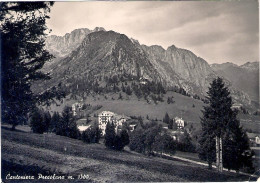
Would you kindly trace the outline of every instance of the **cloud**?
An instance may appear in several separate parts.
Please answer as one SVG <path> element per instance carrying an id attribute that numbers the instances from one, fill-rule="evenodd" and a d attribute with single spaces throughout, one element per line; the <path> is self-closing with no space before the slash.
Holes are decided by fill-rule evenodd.
<path id="1" fill-rule="evenodd" d="M 139 1 L 117 2 L 113 1 L 67 2 L 56 2 L 50 13 L 51 18 L 48 22 L 48 26 L 53 30 L 52 34 L 63 35 L 77 28 L 87 28 L 92 29 L 96 27 L 103 27 L 108 30 L 113 30 L 125 34 L 130 37 L 137 39 L 140 43 L 148 45 L 161 45 L 165 48 L 172 45 L 190 50 L 210 63 L 217 62 L 217 63 L 229 61 L 239 64 L 249 61 L 259 60 L 258 55 L 259 45 L 259 31 L 258 2 L 253 0 L 246 1 L 210 1 L 206 2 L 200 1 L 195 2 L 187 1 L 157 1 L 143 2 Z"/>

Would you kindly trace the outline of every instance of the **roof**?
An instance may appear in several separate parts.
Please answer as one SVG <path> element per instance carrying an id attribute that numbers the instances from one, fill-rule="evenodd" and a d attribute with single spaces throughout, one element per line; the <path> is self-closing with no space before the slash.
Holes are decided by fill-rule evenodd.
<path id="1" fill-rule="evenodd" d="M 118 120 L 122 119 L 126 119 L 127 120 L 131 118 L 125 115 L 120 115 L 110 111 L 103 111 L 99 113 L 98 116 L 101 116 L 102 113 L 105 113 L 109 115 L 113 116 L 114 119 Z"/>
<path id="2" fill-rule="evenodd" d="M 102 113 L 105 113 L 113 116 L 114 114 L 115 116 L 115 113 L 110 111 L 103 111 L 99 113 L 98 116 L 101 116 Z"/>
<path id="3" fill-rule="evenodd" d="M 88 125 L 84 126 L 86 125 L 80 125 L 82 126 L 78 126 L 79 131 L 84 131 L 90 127 L 92 125 Z"/>
<path id="4" fill-rule="evenodd" d="M 253 133 L 247 133 L 248 138 L 256 138 L 254 137 L 259 136 L 259 134 Z"/>
<path id="5" fill-rule="evenodd" d="M 180 120 L 185 121 L 181 118 L 177 117 L 173 118 L 176 120 Z"/>

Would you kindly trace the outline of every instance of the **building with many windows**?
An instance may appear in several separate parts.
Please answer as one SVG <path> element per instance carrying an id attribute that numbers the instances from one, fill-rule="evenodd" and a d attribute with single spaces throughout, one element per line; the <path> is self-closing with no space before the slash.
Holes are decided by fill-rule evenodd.
<path id="1" fill-rule="evenodd" d="M 179 129 L 183 129 L 185 125 L 185 123 L 183 119 L 178 117 L 175 117 L 174 120 L 177 125 L 178 130 Z"/>
<path id="2" fill-rule="evenodd" d="M 123 115 L 119 115 L 113 112 L 109 111 L 103 111 L 98 114 L 98 119 L 99 127 L 102 131 L 103 136 L 105 133 L 106 126 L 108 122 L 113 122 L 115 126 L 115 129 L 116 133 L 121 130 L 123 124 L 128 118 L 127 116 Z"/>

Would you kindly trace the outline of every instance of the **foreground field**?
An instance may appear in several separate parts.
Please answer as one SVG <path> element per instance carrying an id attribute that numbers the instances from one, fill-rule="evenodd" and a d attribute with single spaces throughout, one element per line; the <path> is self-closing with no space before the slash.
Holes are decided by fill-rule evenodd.
<path id="1" fill-rule="evenodd" d="M 244 181 L 249 180 L 249 177 L 226 172 L 221 174 L 218 173 L 214 170 L 209 170 L 205 167 L 176 160 L 169 160 L 156 157 L 148 157 L 140 154 L 129 152 L 118 152 L 106 149 L 102 144 L 85 144 L 79 140 L 75 140 L 51 134 L 39 135 L 30 133 L 18 132 L 13 132 L 6 129 L 2 128 L 2 161 L 3 165 L 2 178 L 5 179 L 7 174 L 15 175 L 36 174 L 40 172 L 46 175 L 51 175 L 54 173 L 57 175 L 73 176 L 77 181 L 77 175 L 87 175 L 89 181 L 96 182 L 136 181 L 220 181 Z"/>

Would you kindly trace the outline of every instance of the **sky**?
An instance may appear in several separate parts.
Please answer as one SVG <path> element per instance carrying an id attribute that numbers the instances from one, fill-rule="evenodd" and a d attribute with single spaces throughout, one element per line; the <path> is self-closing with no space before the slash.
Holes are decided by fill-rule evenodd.
<path id="1" fill-rule="evenodd" d="M 103 27 L 107 30 L 112 30 L 126 35 L 130 38 L 138 40 L 140 44 L 151 45 L 160 45 L 164 48 L 174 45 L 179 48 L 187 49 L 191 51 L 196 55 L 203 58 L 210 64 L 215 63 L 233 62 L 239 65 L 248 62 L 259 61 L 259 6 L 257 0 L 248 0 L 244 1 L 184 1 L 130 1 L 126 2 L 122 1 L 99 1 L 77 2 L 56 2 L 52 8 L 47 25 L 52 30 L 51 35 L 57 35 L 62 36 L 78 28 L 86 28 L 93 29 L 96 27 Z"/>

